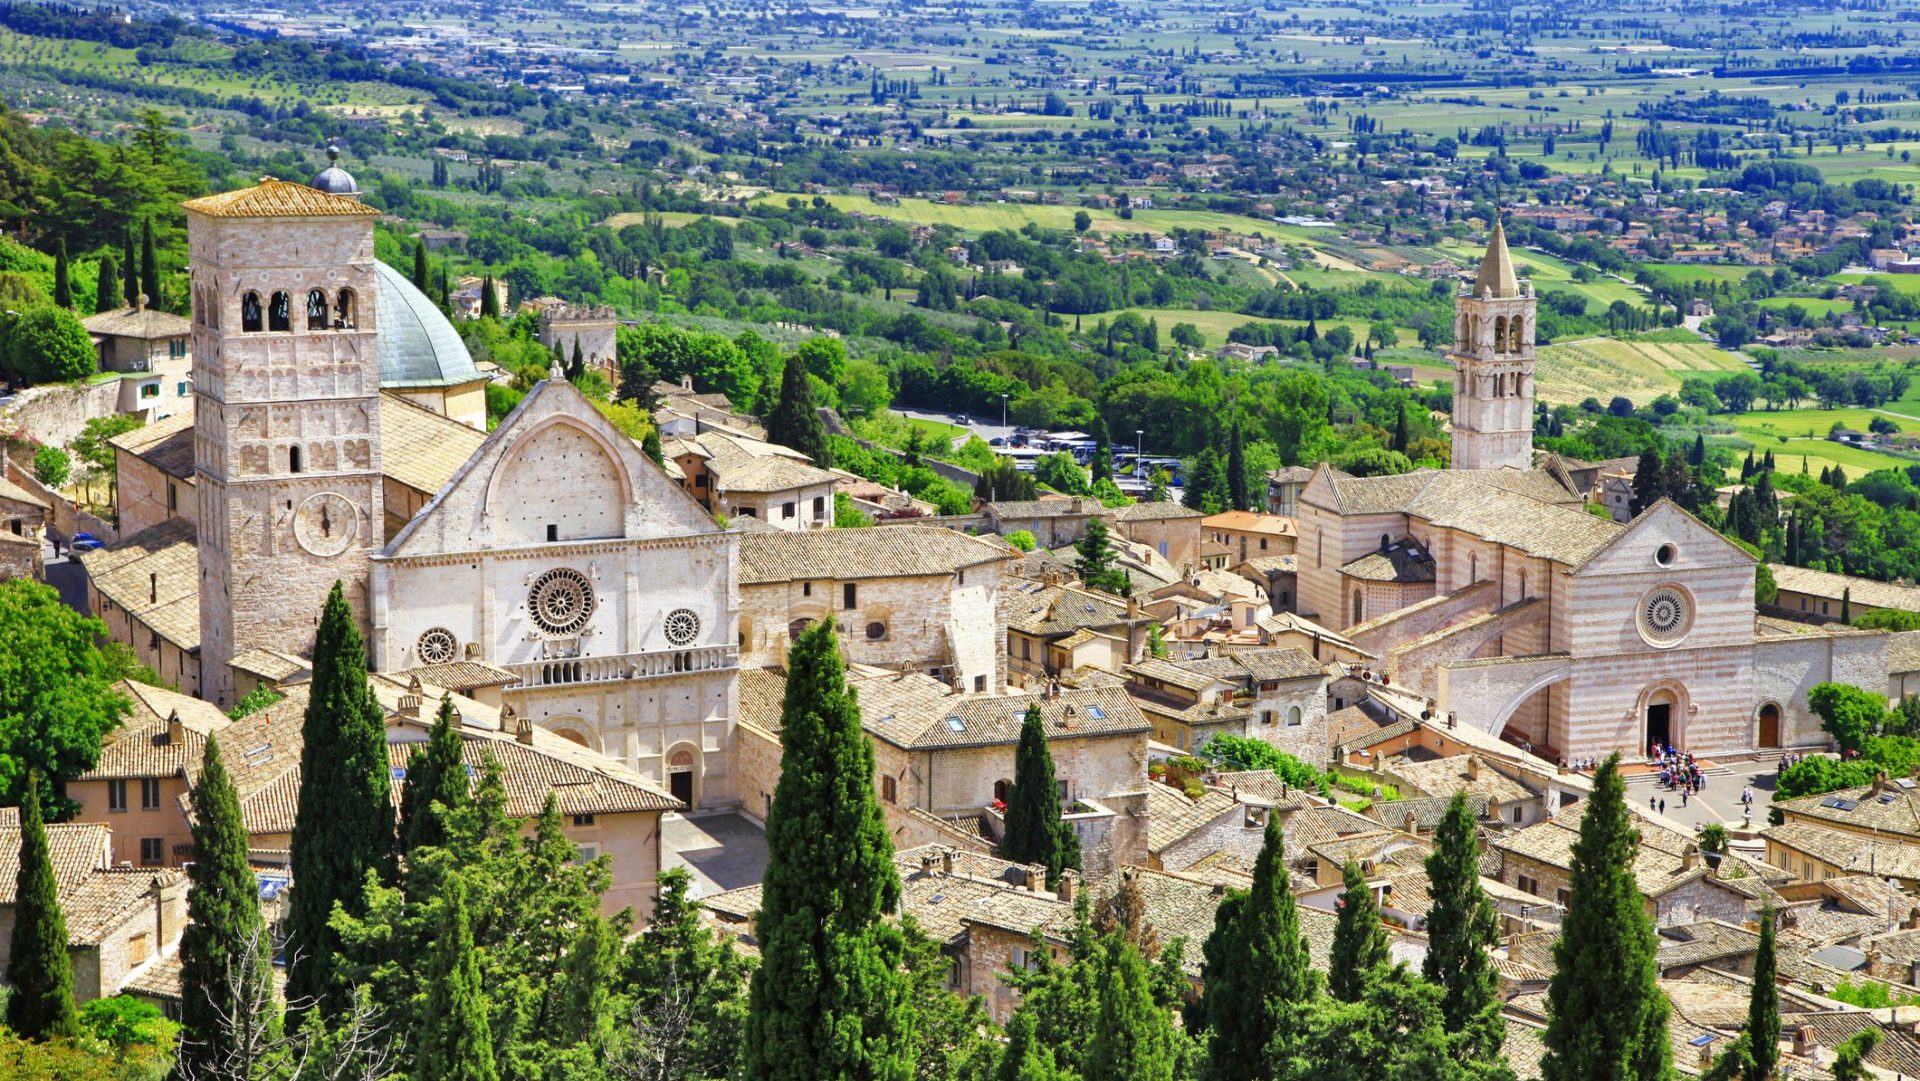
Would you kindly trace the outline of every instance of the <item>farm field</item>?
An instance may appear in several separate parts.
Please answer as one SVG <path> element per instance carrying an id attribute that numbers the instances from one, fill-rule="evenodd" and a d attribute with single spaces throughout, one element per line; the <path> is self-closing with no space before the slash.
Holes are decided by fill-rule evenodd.
<path id="1" fill-rule="evenodd" d="M 1072 229 L 1075 214 L 1084 208 L 1064 204 L 1004 203 L 953 205 L 907 197 L 894 204 L 876 203 L 862 195 L 825 195 L 825 199 L 837 209 L 918 224 L 945 225 L 971 232 L 1005 229 L 1017 230 L 1029 223 L 1056 230 Z M 1094 232 L 1125 234 L 1163 234 L 1177 228 L 1227 231 L 1311 244 L 1316 230 L 1221 212 L 1152 209 L 1134 211 L 1132 219 L 1122 219 L 1115 210 L 1087 209 Z M 765 193 L 753 201 L 782 206 L 787 199 L 802 197 L 783 193 Z"/>
<path id="2" fill-rule="evenodd" d="M 1551 404 L 1576 403 L 1590 396 L 1604 401 L 1619 394 L 1643 404 L 1662 394 L 1677 391 L 1683 378 L 1696 373 L 1716 373 L 1746 370 L 1737 356 L 1709 343 L 1626 342 L 1608 338 L 1593 338 L 1541 346 L 1537 371 L 1538 396 Z"/>
<path id="3" fill-rule="evenodd" d="M 1133 308 L 1128 310 L 1144 319 L 1157 319 L 1163 343 L 1174 325 L 1180 323 L 1192 323 L 1205 339 L 1206 348 L 1215 349 L 1227 342 L 1230 330 L 1249 323 L 1305 327 L 1305 320 L 1279 319 L 1218 310 L 1205 311 L 1173 308 Z M 1346 326 L 1354 335 L 1356 343 L 1365 339 L 1368 325 L 1365 320 L 1336 320 L 1318 321 L 1315 326 L 1322 332 L 1334 326 Z M 1090 327 L 1099 318 L 1109 319 L 1121 313 L 1113 312 L 1083 317 L 1083 324 Z"/>
<path id="4" fill-rule="evenodd" d="M 1874 417 L 1889 415 L 1861 408 L 1756 411 L 1727 416 L 1740 436 L 1753 443 L 1756 450 L 1773 450 L 1777 467 L 1790 472 L 1799 468 L 1799 462 L 1789 463 L 1789 458 L 1811 458 L 1810 468 L 1817 469 L 1827 464 L 1839 464 L 1851 470 L 1902 468 L 1919 461 L 1827 441 L 1826 434 L 1836 424 L 1863 431 Z M 1920 431 L 1920 417 L 1890 416 L 1905 431 Z"/>

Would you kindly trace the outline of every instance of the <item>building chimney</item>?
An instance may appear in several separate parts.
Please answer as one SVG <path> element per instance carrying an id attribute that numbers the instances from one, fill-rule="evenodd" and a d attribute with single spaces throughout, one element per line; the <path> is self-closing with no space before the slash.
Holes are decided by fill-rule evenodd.
<path id="1" fill-rule="evenodd" d="M 940 856 L 940 864 L 942 874 L 950 876 L 954 873 L 954 862 L 953 851 L 950 849 L 943 849 Z"/>
<path id="2" fill-rule="evenodd" d="M 1469 754 L 1465 767 L 1466 775 L 1469 780 L 1477 780 L 1480 775 L 1480 766 L 1478 758 Z"/>
<path id="3" fill-rule="evenodd" d="M 682 374 L 680 385 L 682 389 L 690 393 L 694 390 L 690 374 Z"/>
<path id="4" fill-rule="evenodd" d="M 157 572 L 150 572 L 149 593 L 149 604 L 157 604 Z"/>
<path id="5" fill-rule="evenodd" d="M 1709 1043 L 1698 1048 L 1698 1068 L 1702 1074 L 1706 1073 L 1712 1066 L 1714 1059 L 1714 1054 Z"/>
<path id="6" fill-rule="evenodd" d="M 1683 873 L 1697 869 L 1700 861 L 1700 851 L 1697 845 L 1689 843 L 1685 846 L 1681 855 L 1682 865 L 1681 869 Z"/>
<path id="7" fill-rule="evenodd" d="M 1074 900 L 1075 882 L 1076 876 L 1070 872 L 1063 872 L 1060 878 L 1056 894 L 1059 900 L 1070 903 Z"/>
<path id="8" fill-rule="evenodd" d="M 143 312 L 147 306 L 148 298 L 144 292 L 141 292 L 136 295 L 131 309 L 136 312 Z"/>
<path id="9" fill-rule="evenodd" d="M 512 706 L 508 705 L 503 708 L 500 725 L 503 732 L 511 731 L 518 742 L 524 745 L 533 745 L 533 724 L 529 718 L 520 717 Z"/>
<path id="10" fill-rule="evenodd" d="M 1887 782 L 1887 775 L 1883 770 L 1875 774 L 1870 791 L 1870 795 L 1877 797 L 1884 792 Z"/>
<path id="11" fill-rule="evenodd" d="M 1025 871 L 1023 887 L 1030 892 L 1038 892 L 1044 885 L 1044 873 L 1038 869 L 1030 868 Z"/>
<path id="12" fill-rule="evenodd" d="M 1403 831 L 1411 836 L 1418 836 L 1419 832 L 1418 821 L 1416 815 L 1410 811 L 1403 816 Z"/>
<path id="13" fill-rule="evenodd" d="M 1794 1031 L 1792 1038 L 1792 1052 L 1796 1057 L 1811 1058 L 1819 1045 L 1816 1033 L 1810 1026 L 1801 1026 Z"/>
<path id="14" fill-rule="evenodd" d="M 170 712 L 166 724 L 166 737 L 169 745 L 178 746 L 184 744 L 184 725 L 176 709 Z"/>

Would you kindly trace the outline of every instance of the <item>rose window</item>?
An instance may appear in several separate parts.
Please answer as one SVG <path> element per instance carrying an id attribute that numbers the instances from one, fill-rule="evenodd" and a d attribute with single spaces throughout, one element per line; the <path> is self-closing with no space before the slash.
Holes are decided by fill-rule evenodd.
<path id="1" fill-rule="evenodd" d="M 434 665 L 448 663 L 454 660 L 457 652 L 457 641 L 452 633 L 444 628 L 437 627 L 424 632 L 420 637 L 415 648 L 416 657 L 421 664 Z"/>
<path id="2" fill-rule="evenodd" d="M 586 624 L 597 604 L 591 583 L 580 572 L 564 567 L 543 573 L 537 578 L 529 591 L 528 608 L 534 622 L 542 630 L 553 635 L 570 635 L 578 633 Z"/>
<path id="3" fill-rule="evenodd" d="M 694 641 L 700 630 L 700 621 L 698 615 L 689 609 L 681 608 L 670 612 L 666 617 L 664 624 L 664 632 L 668 642 L 676 646 L 684 646 Z"/>
<path id="4" fill-rule="evenodd" d="M 1690 605 L 1685 595 L 1675 587 L 1661 587 L 1648 594 L 1642 603 L 1640 616 L 1642 628 L 1647 637 L 1657 641 L 1672 641 L 1682 636 L 1687 630 L 1690 618 Z"/>

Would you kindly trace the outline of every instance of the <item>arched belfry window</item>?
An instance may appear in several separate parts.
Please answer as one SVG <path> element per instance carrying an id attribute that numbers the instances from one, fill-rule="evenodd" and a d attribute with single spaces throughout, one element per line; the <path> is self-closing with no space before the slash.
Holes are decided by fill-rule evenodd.
<path id="1" fill-rule="evenodd" d="M 355 294 L 351 288 L 343 288 L 339 290 L 335 314 L 336 325 L 344 329 L 354 329 L 356 325 Z"/>
<path id="2" fill-rule="evenodd" d="M 306 308 L 307 330 L 324 330 L 328 327 L 329 304 L 327 296 L 323 290 L 315 289 L 308 292 Z"/>
<path id="3" fill-rule="evenodd" d="M 1510 327 L 1510 335 L 1511 339 L 1508 351 L 1516 353 L 1521 352 L 1524 340 L 1523 336 L 1524 320 L 1520 317 L 1515 317 L 1512 321 Z"/>
<path id="4" fill-rule="evenodd" d="M 247 332 L 257 332 L 263 330 L 263 314 L 260 296 L 255 292 L 249 291 L 242 296 L 241 305 L 242 331 Z"/>
<path id="5" fill-rule="evenodd" d="M 1352 595 L 1352 622 L 1356 624 L 1363 622 L 1364 606 L 1363 592 L 1356 588 Z"/>
<path id="6" fill-rule="evenodd" d="M 1506 352 L 1506 343 L 1508 335 L 1507 325 L 1508 321 L 1505 316 L 1499 316 L 1495 318 L 1494 347 L 1495 352 Z"/>
<path id="7" fill-rule="evenodd" d="M 268 330 L 278 332 L 291 331 L 291 297 L 286 291 L 277 291 L 272 295 L 268 308 Z"/>
<path id="8" fill-rule="evenodd" d="M 299 473 L 303 472 L 302 452 L 300 446 L 291 446 L 289 450 L 289 473 Z"/>

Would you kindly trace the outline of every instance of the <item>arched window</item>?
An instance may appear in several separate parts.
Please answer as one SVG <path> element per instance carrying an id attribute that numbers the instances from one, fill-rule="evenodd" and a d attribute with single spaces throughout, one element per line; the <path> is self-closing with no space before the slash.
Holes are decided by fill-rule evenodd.
<path id="1" fill-rule="evenodd" d="M 882 777 L 882 799 L 889 804 L 897 804 L 897 779 L 890 775 Z"/>
<path id="2" fill-rule="evenodd" d="M 791 621 L 788 627 L 789 639 L 797 639 L 815 620 L 802 617 Z"/>
<path id="3" fill-rule="evenodd" d="M 1471 332 L 1469 338 L 1471 347 L 1477 350 L 1480 345 L 1480 317 L 1477 313 L 1470 317 L 1470 322 Z"/>
<path id="4" fill-rule="evenodd" d="M 1356 624 L 1363 622 L 1364 605 L 1362 591 L 1356 588 L 1352 595 L 1352 622 Z"/>
<path id="5" fill-rule="evenodd" d="M 325 330 L 328 325 L 329 303 L 324 290 L 314 289 L 308 293 L 306 305 L 307 330 Z"/>
<path id="6" fill-rule="evenodd" d="M 300 446 L 291 446 L 289 450 L 289 473 L 299 473 L 303 471 L 302 452 Z"/>
<path id="7" fill-rule="evenodd" d="M 263 315 L 260 297 L 256 292 L 250 291 L 243 295 L 241 302 L 242 332 L 257 332 L 263 330 Z"/>
<path id="8" fill-rule="evenodd" d="M 1524 341 L 1523 334 L 1525 324 L 1523 318 L 1515 317 L 1512 321 L 1510 328 L 1511 343 L 1508 352 L 1521 353 Z"/>
<path id="9" fill-rule="evenodd" d="M 1507 326 L 1507 319 L 1504 315 L 1495 318 L 1494 341 L 1494 352 L 1505 352 L 1508 333 Z"/>
<path id="10" fill-rule="evenodd" d="M 995 801 L 1005 803 L 1010 795 L 1011 787 L 1011 781 L 1004 779 L 995 781 L 993 788 L 993 797 Z"/>
<path id="11" fill-rule="evenodd" d="M 278 332 L 286 332 L 291 330 L 291 297 L 286 291 L 276 291 L 271 298 L 268 309 L 268 330 Z"/>
<path id="12" fill-rule="evenodd" d="M 344 329 L 354 329 L 356 325 L 356 299 L 354 291 L 350 288 L 343 288 L 338 292 L 335 313 L 336 324 Z"/>
<path id="13" fill-rule="evenodd" d="M 1289 707 L 1287 715 L 1287 726 L 1292 727 L 1300 726 L 1302 722 L 1302 712 L 1300 707 L 1296 705 Z"/>

